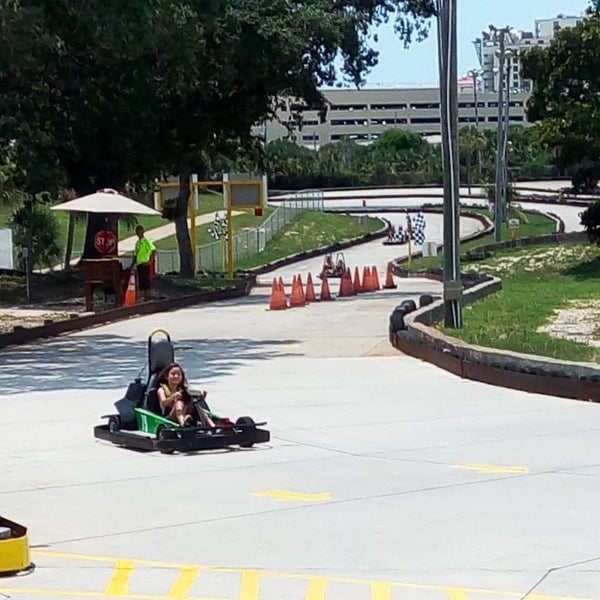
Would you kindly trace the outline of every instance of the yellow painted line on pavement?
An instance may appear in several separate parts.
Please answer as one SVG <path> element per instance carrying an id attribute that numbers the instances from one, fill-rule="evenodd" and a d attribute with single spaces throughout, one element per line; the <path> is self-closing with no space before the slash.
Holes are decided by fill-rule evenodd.
<path id="1" fill-rule="evenodd" d="M 391 600 L 391 585 L 386 582 L 372 582 L 370 588 L 371 586 L 371 600 Z"/>
<path id="2" fill-rule="evenodd" d="M 120 597 L 129 595 L 129 579 L 133 571 L 135 564 L 133 560 L 123 559 L 125 560 L 117 560 L 113 574 L 104 591 L 105 595 Z"/>
<path id="3" fill-rule="evenodd" d="M 267 497 L 271 497 L 281 501 L 303 501 L 307 502 L 314 501 L 326 501 L 331 499 L 331 496 L 330 492 L 321 492 L 313 493 L 299 492 L 288 490 L 282 490 L 272 489 L 270 490 L 264 490 L 252 493 L 254 495 Z"/>
<path id="4" fill-rule="evenodd" d="M 166 600 L 179 597 L 172 594 L 182 592 L 185 580 L 191 581 L 194 569 L 222 573 L 232 573 L 241 577 L 241 592 L 237 600 L 257 600 L 260 578 L 273 577 L 305 581 L 312 596 L 305 595 L 305 600 L 323 600 L 325 587 L 332 583 L 368 585 L 371 590 L 371 600 L 389 600 L 394 589 L 429 591 L 435 591 L 447 594 L 450 600 L 466 600 L 477 595 L 500 598 L 523 599 L 523 592 L 494 589 L 458 587 L 421 583 L 376 580 L 337 576 L 318 576 L 290 572 L 201 565 L 189 565 L 164 561 L 128 559 L 109 556 L 88 555 L 40 550 L 33 550 L 32 555 L 40 557 L 49 557 L 83 561 L 94 561 L 122 565 L 121 577 L 130 566 L 144 566 L 176 569 L 180 571 L 177 581 L 182 581 L 180 590 L 172 588 L 168 595 L 129 593 L 124 596 L 129 600 Z M 106 597 L 107 593 L 102 591 L 66 590 L 48 590 L 33 588 L 2 587 L 0 579 L 0 592 L 7 594 L 23 594 L 27 597 L 35 595 L 91 598 Z M 529 594 L 527 600 L 600 600 L 600 597 L 583 597 Z M 208 598 L 188 595 L 184 597 L 190 600 L 208 600 Z M 117 579 L 114 573 L 111 582 L 116 584 Z M 180 572 L 185 569 L 186 575 Z"/>
<path id="5" fill-rule="evenodd" d="M 456 464 L 452 467 L 476 471 L 484 473 L 530 473 L 528 466 L 508 466 L 484 464 Z"/>
<path id="6" fill-rule="evenodd" d="M 308 580 L 308 587 L 307 591 L 305 595 L 305 600 L 324 600 L 325 596 L 325 592 L 327 584 L 327 578 L 320 576 L 310 576 Z"/>
<path id="7" fill-rule="evenodd" d="M 469 600 L 468 596 L 463 589 L 455 588 L 447 588 L 446 592 L 448 593 L 449 600 Z"/>
<path id="8" fill-rule="evenodd" d="M 259 581 L 261 573 L 257 570 L 244 570 L 242 573 L 241 586 L 239 600 L 258 600 L 259 594 Z"/>
<path id="9" fill-rule="evenodd" d="M 62 558 L 72 560 L 102 562 L 115 563 L 122 560 L 126 560 L 119 557 L 100 555 L 93 555 L 51 551 L 33 549 L 32 554 L 36 556 L 46 556 L 56 558 Z M 141 559 L 125 559 L 130 560 L 137 565 L 170 568 L 181 568 L 181 564 L 166 561 L 162 561 Z"/>
<path id="10" fill-rule="evenodd" d="M 191 566 L 185 566 L 181 568 L 179 573 L 175 582 L 169 590 L 168 597 L 175 599 L 186 598 L 188 592 L 201 570 L 201 567 Z"/>
<path id="11" fill-rule="evenodd" d="M 0 592 L 4 594 L 22 594 L 27 598 L 34 596 L 56 596 L 68 598 L 106 598 L 107 594 L 102 591 L 65 590 L 55 589 L 19 588 L 10 588 L 0 587 Z M 167 600 L 166 596 L 151 594 L 129 594 L 124 597 L 128 600 Z M 206 597 L 198 600 L 209 600 Z"/>

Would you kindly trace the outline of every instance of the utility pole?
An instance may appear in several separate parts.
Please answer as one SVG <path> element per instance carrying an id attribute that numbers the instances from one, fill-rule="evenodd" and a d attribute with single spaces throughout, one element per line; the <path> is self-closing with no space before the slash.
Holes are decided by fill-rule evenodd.
<path id="1" fill-rule="evenodd" d="M 511 63 L 510 59 L 513 55 L 512 50 L 505 50 L 505 59 L 509 59 L 506 64 L 505 83 L 506 97 L 505 101 L 503 127 L 502 167 L 503 179 L 502 187 L 504 195 L 503 212 L 503 220 L 507 222 L 508 216 L 508 136 L 510 120 L 509 118 L 510 106 L 510 87 Z"/>
<path id="2" fill-rule="evenodd" d="M 474 68 L 467 73 L 472 79 L 473 91 L 474 105 L 475 127 L 479 134 L 479 122 L 478 99 L 477 93 L 478 91 L 478 86 L 479 76 L 482 72 Z M 478 176 L 481 177 L 482 169 L 481 152 L 481 148 L 477 147 L 477 160 Z"/>
<path id="3" fill-rule="evenodd" d="M 504 115 L 504 110 L 509 108 L 505 104 L 504 94 L 505 88 L 505 60 L 506 56 L 505 39 L 506 35 L 509 34 L 509 27 L 498 29 L 489 26 L 494 34 L 499 46 L 498 56 L 499 60 L 498 75 L 498 107 L 497 130 L 496 165 L 495 188 L 494 211 L 495 242 L 501 241 L 502 225 L 504 214 L 504 206 L 506 199 L 506 178 L 505 149 L 507 144 L 506 137 L 507 139 L 506 123 Z"/>
<path id="4" fill-rule="evenodd" d="M 437 0 L 438 28 L 438 56 L 440 87 L 444 197 L 443 210 L 443 278 L 444 322 L 446 327 L 458 328 L 462 327 L 461 305 L 462 301 L 462 285 L 460 275 L 459 244 L 459 174 L 457 76 L 456 0 Z"/>

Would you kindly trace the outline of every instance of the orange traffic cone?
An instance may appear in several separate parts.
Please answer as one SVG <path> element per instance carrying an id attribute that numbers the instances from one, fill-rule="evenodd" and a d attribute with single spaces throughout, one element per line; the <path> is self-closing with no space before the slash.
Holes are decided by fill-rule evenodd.
<path id="1" fill-rule="evenodd" d="M 368 267 L 363 267 L 363 275 L 362 290 L 365 292 L 369 292 L 374 291 L 372 283 L 370 268 Z"/>
<path id="2" fill-rule="evenodd" d="M 374 291 L 377 291 L 381 289 L 381 287 L 379 281 L 378 271 L 376 266 L 372 266 L 371 271 L 372 282 Z"/>
<path id="3" fill-rule="evenodd" d="M 310 271 L 307 278 L 305 298 L 306 302 L 312 302 L 316 301 L 314 286 L 312 279 L 312 278 Z"/>
<path id="4" fill-rule="evenodd" d="M 355 295 L 354 287 L 353 286 L 349 268 L 344 271 L 344 272 L 341 276 L 340 281 L 340 285 L 338 293 L 338 297 L 346 297 Z"/>
<path id="5" fill-rule="evenodd" d="M 386 275 L 386 279 L 383 288 L 386 289 L 393 289 L 397 288 L 397 286 L 394 282 L 393 277 L 393 267 L 391 262 L 388 262 L 387 266 Z"/>
<path id="6" fill-rule="evenodd" d="M 290 307 L 301 307 L 305 305 L 305 301 L 303 292 L 301 287 L 301 283 L 295 275 L 293 279 L 291 295 L 290 300 Z"/>
<path id="7" fill-rule="evenodd" d="M 136 275 L 135 270 L 131 269 L 128 283 L 123 302 L 123 306 L 130 306 L 136 304 Z"/>
<path id="8" fill-rule="evenodd" d="M 353 285 L 355 293 L 359 293 L 363 291 L 363 289 L 361 283 L 359 271 L 359 270 L 357 266 L 355 268 Z"/>
<path id="9" fill-rule="evenodd" d="M 331 301 L 332 299 L 331 295 L 328 281 L 328 277 L 324 276 L 322 279 L 321 289 L 320 294 L 320 300 L 323 301 Z"/>
<path id="10" fill-rule="evenodd" d="M 306 303 L 306 299 L 304 290 L 304 286 L 302 280 L 301 274 L 298 274 L 297 278 L 298 284 L 297 284 L 299 288 L 302 300 L 304 304 L 303 305 Z"/>
<path id="11" fill-rule="evenodd" d="M 269 307 L 270 310 L 282 310 L 287 308 L 287 303 L 284 289 L 282 279 L 278 282 L 276 278 L 273 278 L 272 288 L 271 293 Z"/>

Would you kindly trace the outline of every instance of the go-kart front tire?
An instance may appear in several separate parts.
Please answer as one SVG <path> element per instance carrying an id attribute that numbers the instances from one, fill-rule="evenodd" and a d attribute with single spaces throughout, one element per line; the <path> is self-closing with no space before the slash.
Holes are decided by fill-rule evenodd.
<path id="1" fill-rule="evenodd" d="M 164 432 L 168 430 L 169 428 L 168 426 L 164 424 L 159 424 L 156 430 L 156 436 L 159 441 L 164 439 Z M 160 453 L 165 454 L 173 454 L 175 450 L 171 449 L 159 449 Z"/>
<path id="2" fill-rule="evenodd" d="M 242 416 L 237 419 L 235 423 L 236 425 L 253 426 L 255 425 L 255 421 L 251 417 L 247 416 Z M 241 443 L 238 445 L 242 448 L 252 448 L 255 442 L 247 442 L 245 443 Z"/>
<path id="3" fill-rule="evenodd" d="M 116 433 L 120 428 L 120 420 L 119 416 L 115 415 L 110 417 L 109 416 L 108 425 L 108 429 L 109 433 Z"/>

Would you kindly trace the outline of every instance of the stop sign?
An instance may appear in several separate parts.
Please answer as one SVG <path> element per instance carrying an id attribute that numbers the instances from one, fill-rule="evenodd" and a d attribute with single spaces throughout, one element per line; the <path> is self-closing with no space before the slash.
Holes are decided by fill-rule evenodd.
<path id="1" fill-rule="evenodd" d="M 117 244 L 117 239 L 115 233 L 111 231 L 107 230 L 101 230 L 96 233 L 94 237 L 94 245 L 97 251 L 101 254 L 112 254 L 116 250 Z"/>

